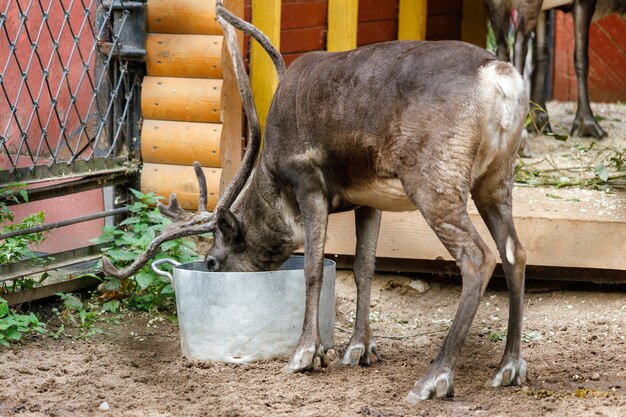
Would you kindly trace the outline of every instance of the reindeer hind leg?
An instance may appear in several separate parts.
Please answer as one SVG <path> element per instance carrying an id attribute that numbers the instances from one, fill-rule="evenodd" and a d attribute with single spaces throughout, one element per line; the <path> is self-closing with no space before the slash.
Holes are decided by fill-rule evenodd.
<path id="1" fill-rule="evenodd" d="M 512 210 L 512 180 L 510 173 L 503 178 L 495 174 L 481 179 L 473 188 L 472 195 L 478 210 L 486 224 L 498 248 L 506 278 L 509 295 L 509 312 L 507 340 L 504 354 L 497 371 L 492 381 L 493 386 L 521 385 L 526 379 L 526 364 L 520 355 L 524 297 L 526 253 L 518 238 L 513 221 Z M 495 169 L 487 172 L 500 172 Z"/>
<path id="2" fill-rule="evenodd" d="M 482 293 L 490 278 L 496 263 L 494 256 L 478 234 L 470 219 L 466 209 L 466 197 L 459 192 L 451 192 L 444 195 L 432 189 L 422 189 L 419 190 L 419 197 L 410 194 L 411 199 L 417 206 L 430 226 L 453 257 L 461 270 L 463 281 L 461 300 L 454 319 L 443 345 L 427 373 L 415 385 L 406 398 L 411 403 L 436 397 L 451 397 L 454 393 L 452 366 L 466 338 L 479 305 Z M 422 178 L 413 184 L 428 183 Z M 448 187 L 449 191 L 457 187 Z M 416 186 L 411 188 L 417 190 Z"/>

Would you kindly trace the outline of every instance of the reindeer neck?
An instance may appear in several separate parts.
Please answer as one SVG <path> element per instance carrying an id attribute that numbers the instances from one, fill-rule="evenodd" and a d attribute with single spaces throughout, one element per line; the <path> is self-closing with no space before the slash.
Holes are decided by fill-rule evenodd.
<path id="1" fill-rule="evenodd" d="M 232 206 L 232 211 L 243 225 L 246 232 L 246 241 L 248 248 L 254 247 L 263 263 L 269 263 L 276 267 L 283 263 L 302 243 L 299 234 L 297 216 L 292 210 L 286 209 L 285 199 L 280 190 L 272 180 L 271 175 L 260 161 L 255 168 L 249 180 Z"/>

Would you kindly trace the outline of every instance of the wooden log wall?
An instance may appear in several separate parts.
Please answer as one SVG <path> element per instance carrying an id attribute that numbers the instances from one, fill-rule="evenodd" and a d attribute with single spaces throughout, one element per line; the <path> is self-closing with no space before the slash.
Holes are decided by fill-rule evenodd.
<path id="1" fill-rule="evenodd" d="M 191 166 L 194 161 L 200 161 L 207 178 L 208 196 L 208 211 L 214 208 L 218 198 L 234 175 L 241 161 L 242 143 L 242 113 L 238 89 L 221 29 L 215 18 L 215 2 L 208 0 L 147 0 L 148 35 L 146 45 L 146 61 L 147 75 L 143 80 L 141 104 L 143 117 L 141 144 L 143 165 L 141 177 L 141 192 L 153 192 L 167 198 L 174 191 L 184 209 L 197 210 L 199 192 L 195 175 Z M 237 15 L 243 15 L 243 0 L 226 0 L 224 5 Z"/>

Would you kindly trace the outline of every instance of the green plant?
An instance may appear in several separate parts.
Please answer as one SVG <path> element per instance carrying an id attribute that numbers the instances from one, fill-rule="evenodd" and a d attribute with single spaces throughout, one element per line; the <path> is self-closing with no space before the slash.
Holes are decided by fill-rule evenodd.
<path id="1" fill-rule="evenodd" d="M 131 189 L 136 201 L 127 207 L 131 210 L 131 215 L 117 226 L 105 226 L 100 237 L 93 242 L 109 244 L 103 250 L 103 254 L 109 257 L 114 265 L 119 268 L 126 267 L 148 248 L 150 243 L 171 221 L 162 215 L 160 211 L 154 207 L 160 198 L 151 193 L 146 194 Z M 165 278 L 159 276 L 152 271 L 149 265 L 145 265 L 136 275 L 124 280 L 109 277 L 105 277 L 104 289 L 109 292 L 118 294 L 130 308 L 146 311 L 163 310 L 173 311 L 174 303 L 173 290 L 169 281 Z M 178 239 L 164 243 L 155 259 L 171 258 L 182 263 L 190 262 L 198 259 L 194 243 L 187 239 Z"/>
<path id="2" fill-rule="evenodd" d="M 0 230 L 0 234 L 42 225 L 45 223 L 45 213 L 41 211 L 30 215 L 15 223 L 15 216 L 6 202 L 11 201 L 15 203 L 28 203 L 28 196 L 24 183 L 13 183 L 0 188 Z M 11 237 L 0 240 L 0 265 L 26 260 L 36 264 L 44 263 L 45 259 L 39 257 L 32 251 L 32 247 L 40 245 L 47 237 L 47 232 L 40 232 Z M 14 292 L 34 288 L 47 278 L 49 274 L 43 273 L 38 280 L 31 277 L 20 278 L 7 282 L 2 282 L 0 292 Z"/>
<path id="3" fill-rule="evenodd" d="M 40 322 L 39 320 L 32 312 L 27 315 L 15 313 L 10 309 L 6 300 L 0 298 L 0 346 L 7 346 L 22 339 L 25 335 L 34 333 L 37 334 L 41 334 L 45 333 L 45 324 Z"/>
<path id="4" fill-rule="evenodd" d="M 53 310 L 62 323 L 55 331 L 50 333 L 51 337 L 56 340 L 63 335 L 72 335 L 76 338 L 87 337 L 103 333 L 103 330 L 97 324 L 104 322 L 119 324 L 119 319 L 124 315 L 118 314 L 120 305 L 119 301 L 115 300 L 101 304 L 96 297 L 91 294 L 84 300 L 77 295 L 72 293 L 57 293 L 56 295 L 60 297 L 62 302 L 62 308 L 53 308 Z M 66 330 L 66 323 L 70 331 Z"/>
<path id="5" fill-rule="evenodd" d="M 45 220 L 45 214 L 43 211 L 32 214 L 15 223 L 15 219 L 14 214 L 6 203 L 6 201 L 12 201 L 16 203 L 24 203 L 28 202 L 28 196 L 24 183 L 14 183 L 0 188 L 0 194 L 3 198 L 0 202 L 0 233 L 4 233 L 17 230 L 20 230 L 44 224 Z M 0 240 L 0 264 L 10 263 L 27 259 L 37 260 L 36 256 L 30 248 L 33 245 L 40 245 L 45 239 L 47 234 L 43 232 L 39 232 Z"/>

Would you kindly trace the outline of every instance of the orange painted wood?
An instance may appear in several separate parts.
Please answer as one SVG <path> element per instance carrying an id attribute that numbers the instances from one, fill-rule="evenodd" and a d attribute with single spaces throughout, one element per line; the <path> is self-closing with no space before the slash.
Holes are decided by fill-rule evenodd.
<path id="1" fill-rule="evenodd" d="M 327 20 L 327 0 L 317 0 L 312 2 L 308 2 L 288 3 L 283 0 L 281 15 L 281 29 L 286 30 L 316 27 L 325 28 Z"/>
<path id="2" fill-rule="evenodd" d="M 198 183 L 193 167 L 189 166 L 144 163 L 142 169 L 140 181 L 140 188 L 143 193 L 153 192 L 158 195 L 164 197 L 168 201 L 170 194 L 175 193 L 182 208 L 189 210 L 197 210 L 199 198 Z M 217 203 L 221 173 L 221 169 L 217 168 L 203 168 L 207 183 L 207 189 L 208 193 L 207 210 L 212 211 Z"/>
<path id="3" fill-rule="evenodd" d="M 146 65 L 148 75 L 153 76 L 204 78 L 222 78 L 222 52 L 223 36 L 211 35 L 167 34 L 153 34 L 147 35 L 146 46 Z"/>
<path id="4" fill-rule="evenodd" d="M 384 20 L 382 21 L 360 22 L 358 26 L 357 39 L 357 45 L 360 46 L 383 42 L 394 40 L 397 38 L 397 20 Z"/>
<path id="5" fill-rule="evenodd" d="M 289 67 L 293 61 L 294 61 L 299 57 L 305 54 L 306 52 L 302 53 L 284 54 L 283 53 L 283 58 L 286 66 Z"/>
<path id="6" fill-rule="evenodd" d="M 215 18 L 215 1 L 209 0 L 148 0 L 147 5 L 147 20 L 149 32 L 160 33 L 197 34 L 212 35 L 222 35 L 221 28 Z"/>
<path id="7" fill-rule="evenodd" d="M 368 22 L 386 20 L 396 20 L 398 15 L 398 0 L 359 0 L 359 22 Z"/>
<path id="8" fill-rule="evenodd" d="M 589 42 L 589 69 L 588 84 L 590 100 L 598 102 L 626 101 L 626 18 L 613 14 L 593 22 L 590 29 Z M 571 13 L 565 13 L 557 11 L 555 17 L 555 34 L 553 88 L 553 98 L 559 100 L 567 100 L 576 101 L 578 96 L 577 81 L 574 66 L 574 48 L 573 17 Z"/>
<path id="9" fill-rule="evenodd" d="M 192 165 L 195 160 L 205 167 L 220 167 L 220 145 L 222 138 L 222 124 L 154 120 L 144 119 L 141 134 L 141 153 L 143 162 L 183 165 Z"/>
<path id="10" fill-rule="evenodd" d="M 141 103 L 143 117 L 147 119 L 220 123 L 222 91 L 223 80 L 162 77 L 156 77 L 146 76 L 143 80 Z"/>
<path id="11" fill-rule="evenodd" d="M 281 30 L 281 53 L 291 53 L 304 52 L 324 49 L 326 42 L 326 29 L 322 27 L 316 27 L 312 28 L 306 28 L 287 30 Z"/>

